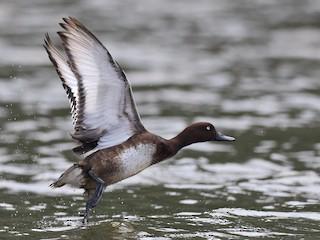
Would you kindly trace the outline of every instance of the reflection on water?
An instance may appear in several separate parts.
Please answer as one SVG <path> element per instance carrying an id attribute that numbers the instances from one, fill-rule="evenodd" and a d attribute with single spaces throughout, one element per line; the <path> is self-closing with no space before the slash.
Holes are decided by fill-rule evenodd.
<path id="1" fill-rule="evenodd" d="M 114 1 L 32 1 L 5 0 L 0 3 L 0 141 L 0 239 L 146 239 L 245 239 L 270 238 L 280 239 L 306 238 L 315 239 L 319 234 L 319 216 L 320 196 L 319 187 L 320 147 L 318 129 L 320 110 L 320 86 L 319 75 L 320 37 L 318 13 L 320 9 L 319 2 L 291 0 L 281 1 L 208 1 Z M 70 15 L 78 17 L 96 33 L 124 67 L 133 86 L 138 108 L 148 129 L 165 137 L 171 137 L 193 121 L 211 121 L 220 129 L 238 139 L 234 144 L 220 144 L 206 143 L 189 146 L 173 159 L 150 168 L 140 174 L 108 188 L 89 226 L 83 227 L 78 214 L 85 208 L 81 191 L 68 187 L 52 190 L 47 185 L 76 160 L 70 150 L 74 145 L 69 135 L 71 128 L 67 99 L 56 75 L 41 45 L 44 33 L 57 31 L 59 18 Z"/>

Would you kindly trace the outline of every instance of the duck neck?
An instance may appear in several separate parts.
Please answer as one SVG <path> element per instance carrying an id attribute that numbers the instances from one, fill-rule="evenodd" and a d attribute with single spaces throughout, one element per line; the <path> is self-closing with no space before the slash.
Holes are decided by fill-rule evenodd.
<path id="1" fill-rule="evenodd" d="M 173 138 L 169 140 L 172 145 L 176 150 L 176 152 L 183 148 L 196 142 L 195 139 L 190 138 L 190 135 L 186 133 L 186 132 L 184 129 L 183 131 Z"/>
<path id="2" fill-rule="evenodd" d="M 186 129 L 173 138 L 169 139 L 163 139 L 160 144 L 158 144 L 156 155 L 158 157 L 153 161 L 152 165 L 153 164 L 160 162 L 173 156 L 181 149 L 186 146 L 187 146 L 196 142 L 198 142 L 194 140 L 196 139 L 190 138 L 190 134 L 186 132 Z"/>

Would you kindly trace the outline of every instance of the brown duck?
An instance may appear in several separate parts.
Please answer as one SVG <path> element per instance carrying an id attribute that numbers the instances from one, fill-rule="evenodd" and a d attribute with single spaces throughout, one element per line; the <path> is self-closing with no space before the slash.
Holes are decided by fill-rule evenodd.
<path id="1" fill-rule="evenodd" d="M 80 161 L 72 166 L 63 173 L 58 180 L 51 184 L 52 187 L 59 187 L 68 184 L 84 189 L 88 198 L 84 215 L 84 222 L 87 222 L 90 210 L 97 205 L 106 186 L 120 181 L 136 174 L 148 167 L 175 155 L 180 149 L 193 143 L 211 141 L 234 141 L 234 138 L 219 133 L 211 123 L 203 122 L 194 123 L 186 128 L 174 138 L 168 140 L 147 131 L 141 121 L 135 105 L 130 85 L 120 65 L 114 60 L 109 52 L 103 45 L 87 28 L 74 18 L 63 18 L 64 22 L 60 24 L 64 31 L 57 32 L 62 41 L 65 52 L 64 56 L 53 44 L 47 34 L 44 46 L 61 80 L 70 102 L 74 130 L 72 137 L 81 144 L 72 150 L 79 155 Z"/>

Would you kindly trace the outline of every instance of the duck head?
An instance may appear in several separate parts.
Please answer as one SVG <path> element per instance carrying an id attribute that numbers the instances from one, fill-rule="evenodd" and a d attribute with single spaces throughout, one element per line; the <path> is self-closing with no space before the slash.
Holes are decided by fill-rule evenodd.
<path id="1" fill-rule="evenodd" d="M 195 143 L 199 142 L 218 141 L 225 141 L 229 142 L 231 141 L 235 141 L 235 138 L 230 136 L 225 135 L 220 132 L 218 132 L 212 124 L 207 122 L 199 122 L 197 123 L 191 124 L 191 125 L 187 127 L 179 134 L 174 138 L 172 140 L 176 143 L 178 148 L 181 148 L 189 145 Z"/>

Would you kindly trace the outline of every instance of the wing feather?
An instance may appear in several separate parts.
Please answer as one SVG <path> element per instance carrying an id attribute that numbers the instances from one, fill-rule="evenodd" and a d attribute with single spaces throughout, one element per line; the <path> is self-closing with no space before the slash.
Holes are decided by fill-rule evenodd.
<path id="1" fill-rule="evenodd" d="M 71 71 L 70 66 L 68 62 L 58 49 L 53 45 L 51 40 L 48 34 L 46 34 L 44 47 L 46 50 L 49 57 L 49 58 L 55 67 L 56 71 L 62 82 L 62 84 L 65 90 L 69 100 L 70 104 L 70 107 L 74 126 L 77 116 L 77 110 L 78 93 L 77 80 L 73 72 Z"/>
<path id="2" fill-rule="evenodd" d="M 109 52 L 99 40 L 84 26 L 74 18 L 63 18 L 64 22 L 60 24 L 64 31 L 57 32 L 62 41 L 67 58 L 67 62 L 57 49 L 53 47 L 48 36 L 45 41 L 45 45 L 50 59 L 53 63 L 66 89 L 69 99 L 71 99 L 71 109 L 74 120 L 74 132 L 71 136 L 82 143 L 82 145 L 73 150 L 79 153 L 85 153 L 91 150 L 96 150 L 113 146 L 122 143 L 135 134 L 145 131 L 136 108 L 132 93 L 131 87 L 120 65 L 114 60 Z"/>

